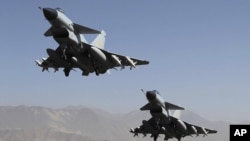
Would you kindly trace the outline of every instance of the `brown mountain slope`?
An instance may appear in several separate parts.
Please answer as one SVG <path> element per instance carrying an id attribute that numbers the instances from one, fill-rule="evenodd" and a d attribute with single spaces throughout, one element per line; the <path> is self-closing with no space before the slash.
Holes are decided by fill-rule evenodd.
<path id="1" fill-rule="evenodd" d="M 149 119 L 150 115 L 147 112 L 135 111 L 125 114 L 112 114 L 102 110 L 83 107 L 78 108 L 76 107 L 71 108 L 55 109 L 40 107 L 14 106 L 16 107 L 4 106 L 0 106 L 0 141 L 77 141 L 118 141 L 153 141 L 150 137 L 143 138 L 142 136 L 134 138 L 132 134 L 128 132 L 131 127 L 135 127 L 141 125 L 141 121 L 145 119 Z M 198 140 L 209 141 L 213 141 L 217 140 L 224 141 L 228 141 L 229 123 L 208 121 L 201 117 L 190 111 L 185 111 L 182 118 L 191 123 L 218 130 L 219 133 L 214 135 L 210 135 L 204 138 L 203 137 L 191 138 L 185 138 L 185 141 L 194 141 Z M 163 136 L 158 139 L 163 141 Z"/>

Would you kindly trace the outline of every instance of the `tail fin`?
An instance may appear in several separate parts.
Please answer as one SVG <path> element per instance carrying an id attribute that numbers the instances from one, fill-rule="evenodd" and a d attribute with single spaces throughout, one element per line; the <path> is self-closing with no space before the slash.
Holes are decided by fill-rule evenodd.
<path id="1" fill-rule="evenodd" d="M 173 117 L 177 118 L 178 119 L 182 118 L 181 117 L 181 111 L 179 110 L 175 110 L 174 114 L 173 112 Z"/>
<path id="2" fill-rule="evenodd" d="M 101 33 L 102 34 L 100 34 L 95 38 L 91 44 L 93 46 L 97 47 L 101 49 L 104 49 L 105 40 L 106 34 L 104 30 L 102 30 Z"/>

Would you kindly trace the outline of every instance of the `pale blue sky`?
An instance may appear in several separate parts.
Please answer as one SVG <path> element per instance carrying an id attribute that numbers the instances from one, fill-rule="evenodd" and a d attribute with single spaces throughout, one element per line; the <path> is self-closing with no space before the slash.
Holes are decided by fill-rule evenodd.
<path id="1" fill-rule="evenodd" d="M 78 0 L 73 1 L 49 0 L 40 1 L 36 0 L 24 1 L 15 0 L 1 1 L 0 9 L 1 27 L 0 78 L 0 105 L 22 105 L 56 107 L 65 107 L 69 105 L 81 105 L 99 108 L 113 112 L 128 112 L 139 108 L 148 102 L 140 91 L 141 87 L 147 90 L 157 89 L 165 100 L 174 103 L 179 104 L 188 109 L 193 111 L 210 120 L 223 120 L 236 122 L 250 119 L 250 62 L 250 2 L 246 0 L 216 0 L 202 1 L 198 0 L 162 1 L 140 1 L 128 0 L 124 1 Z M 59 45 L 51 38 L 47 38 L 42 35 L 50 26 L 37 6 L 65 9 L 66 15 L 76 23 L 106 31 L 107 35 L 105 48 L 112 52 L 150 61 L 149 66 L 140 66 L 130 72 L 128 68 L 122 71 L 111 70 L 111 75 L 105 74 L 97 77 L 94 73 L 87 77 L 81 77 L 81 70 L 73 71 L 67 79 L 61 70 L 55 74 L 52 70 L 48 73 L 41 72 L 41 68 L 35 65 L 34 60 L 47 57 L 46 48 L 55 48 Z M 93 39 L 93 35 L 87 39 Z"/>

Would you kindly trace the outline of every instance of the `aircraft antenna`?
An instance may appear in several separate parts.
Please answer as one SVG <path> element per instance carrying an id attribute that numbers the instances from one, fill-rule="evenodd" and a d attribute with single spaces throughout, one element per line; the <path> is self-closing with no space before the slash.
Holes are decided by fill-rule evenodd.
<path id="1" fill-rule="evenodd" d="M 142 89 L 141 90 L 144 95 L 146 95 L 145 91 Z"/>

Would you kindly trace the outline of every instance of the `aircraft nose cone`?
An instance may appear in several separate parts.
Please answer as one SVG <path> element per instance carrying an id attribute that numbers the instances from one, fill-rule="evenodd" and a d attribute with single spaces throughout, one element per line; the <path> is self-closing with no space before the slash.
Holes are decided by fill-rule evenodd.
<path id="1" fill-rule="evenodd" d="M 56 19 L 57 17 L 57 11 L 55 9 L 49 8 L 44 8 L 43 11 L 44 15 L 46 18 L 46 19 L 51 21 L 52 20 Z"/>
<path id="2" fill-rule="evenodd" d="M 146 96 L 149 101 L 151 101 L 155 99 L 156 99 L 156 93 L 153 91 L 147 91 Z"/>

